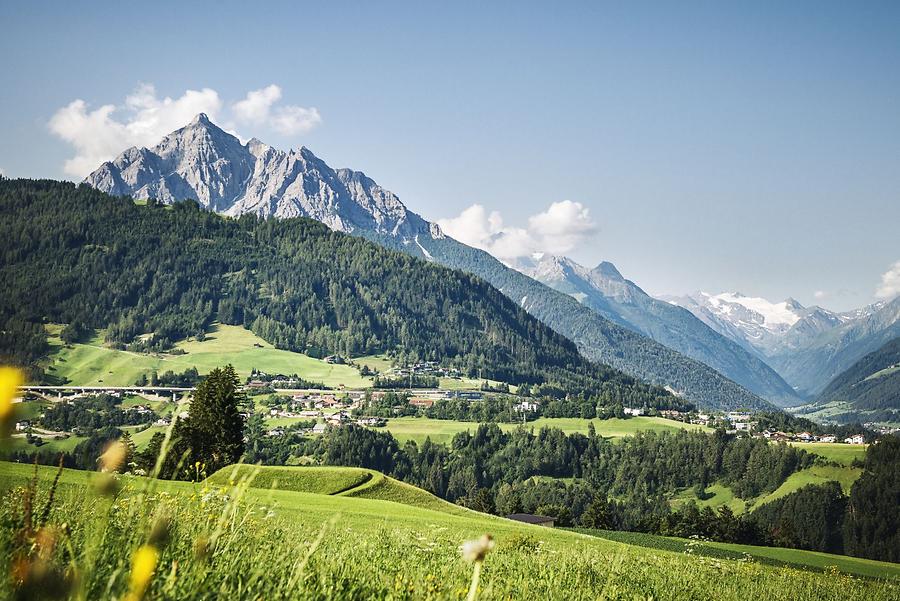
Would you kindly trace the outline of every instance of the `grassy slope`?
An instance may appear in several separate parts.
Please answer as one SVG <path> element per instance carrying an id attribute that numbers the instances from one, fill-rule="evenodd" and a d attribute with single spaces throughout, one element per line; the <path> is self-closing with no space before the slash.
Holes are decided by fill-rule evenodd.
<path id="1" fill-rule="evenodd" d="M 261 467 L 245 465 L 223 468 L 208 478 L 209 482 L 215 485 L 223 485 L 239 480 L 247 475 L 255 473 L 251 484 L 252 488 L 286 490 L 331 495 L 357 488 L 371 480 L 376 472 L 362 468 L 344 467 L 281 467 L 269 466 Z"/>
<path id="2" fill-rule="evenodd" d="M 51 335 L 50 341 L 55 348 L 50 358 L 48 373 L 67 379 L 76 384 L 88 385 L 107 384 L 113 386 L 130 386 L 143 374 L 148 375 L 154 370 L 160 373 L 170 370 L 180 372 L 195 366 L 200 373 L 208 373 L 211 369 L 230 363 L 235 367 L 241 377 L 246 377 L 254 367 L 272 373 L 297 374 L 306 379 L 335 387 L 342 384 L 351 388 L 371 387 L 371 380 L 360 376 L 356 369 L 343 365 L 332 365 L 299 353 L 276 349 L 248 330 L 237 326 L 216 325 L 203 342 L 191 340 L 179 342 L 175 347 L 187 351 L 185 355 L 153 355 L 114 350 L 103 346 L 102 336 L 98 335 L 93 340 L 67 348 Z"/>
<path id="3" fill-rule="evenodd" d="M 625 420 L 618 419 L 602 420 L 597 419 L 591 420 L 576 418 L 542 418 L 526 424 L 526 428 L 538 429 L 545 426 L 559 428 L 568 434 L 577 432 L 587 434 L 588 424 L 593 423 L 598 435 L 614 438 L 632 435 L 639 430 L 672 431 L 684 428 L 710 430 L 704 427 L 691 425 L 655 417 L 639 417 Z M 438 420 L 414 417 L 390 418 L 385 429 L 391 432 L 401 443 L 411 439 L 421 444 L 428 436 L 433 442 L 448 443 L 457 432 L 474 431 L 477 427 L 478 423 L 447 420 Z M 500 424 L 501 428 L 507 431 L 517 428 L 520 424 Z"/>
<path id="4" fill-rule="evenodd" d="M 700 507 L 710 506 L 715 509 L 724 506 L 728 506 L 735 514 L 744 513 L 746 505 L 744 500 L 736 497 L 734 493 L 729 487 L 716 483 L 707 487 L 706 491 L 710 496 L 705 499 L 698 499 L 693 488 L 682 491 L 672 497 L 671 502 L 672 506 L 676 507 L 688 501 L 693 500 Z"/>
<path id="5" fill-rule="evenodd" d="M 809 443 L 793 442 L 792 445 L 823 457 L 824 458 L 834 462 L 849 466 L 855 459 L 864 460 L 867 445 L 852 445 L 840 443 Z"/>
<path id="6" fill-rule="evenodd" d="M 771 565 L 823 570 L 833 567 L 842 572 L 870 577 L 900 579 L 900 565 L 891 563 L 803 550 L 691 540 L 641 533 L 580 529 L 575 529 L 576 531 L 611 540 L 645 547 L 686 553 L 696 556 L 718 559 L 740 559 L 750 557 L 759 562 Z"/>
<path id="7" fill-rule="evenodd" d="M 825 482 L 834 480 L 840 483 L 845 494 L 849 494 L 852 485 L 862 472 L 860 468 L 855 468 L 835 466 L 822 466 L 815 465 L 790 475 L 775 491 L 761 497 L 755 501 L 753 508 L 787 495 L 808 484 L 821 484 Z"/>
<path id="8" fill-rule="evenodd" d="M 161 597 L 162 585 L 172 585 L 165 598 L 199 598 L 195 591 L 219 590 L 220 594 L 274 599 L 289 591 L 315 598 L 422 598 L 458 598 L 464 596 L 471 568 L 459 559 L 457 545 L 490 531 L 498 543 L 485 562 L 481 598 L 574 599 L 618 598 L 695 599 L 863 599 L 877 601 L 897 598 L 898 584 L 845 578 L 726 559 L 712 561 L 669 550 L 636 546 L 559 530 L 530 526 L 472 512 L 453 513 L 375 499 L 321 495 L 291 491 L 252 489 L 243 497 L 249 508 L 262 507 L 250 524 L 239 523 L 208 568 L 198 567 L 190 552 L 193 538 L 203 532 L 201 516 L 212 489 L 187 483 L 163 482 L 157 486 L 170 496 L 164 501 L 171 506 L 182 500 L 175 515 L 177 530 L 162 560 L 151 598 Z M 78 520 L 97 513 L 103 505 L 83 488 L 89 473 L 65 470 L 54 519 Z M 897 565 L 813 554 L 787 550 L 794 565 L 833 565 L 846 572 L 897 579 L 900 575 Z M 128 549 L 120 546 L 97 556 L 122 570 L 118 580 L 108 581 L 119 591 L 126 581 Z M 31 466 L 0 464 L 0 487 L 23 483 L 31 477 Z M 293 569 L 306 554 L 312 555 L 301 589 L 286 587 Z M 126 487 L 117 506 L 126 507 L 124 503 L 147 480 L 125 477 Z M 172 560 L 179 560 L 178 578 L 166 581 Z M 56 470 L 41 467 L 40 477 L 46 487 Z M 113 536 L 141 536 L 141 528 L 118 530 Z M 209 506 L 207 521 L 218 517 L 216 506 Z M 99 585 L 107 586 L 104 573 Z M 321 543 L 311 542 L 321 534 Z M 240 584 L 233 579 L 240 572 Z"/>
<path id="9" fill-rule="evenodd" d="M 73 436 L 59 440 L 48 438 L 44 438 L 44 444 L 38 447 L 27 442 L 24 437 L 15 436 L 12 440 L 11 444 L 9 448 L 14 451 L 24 451 L 31 452 L 41 450 L 47 450 L 59 452 L 64 452 L 71 451 L 81 442 L 88 439 L 87 437 Z"/>
<path id="10" fill-rule="evenodd" d="M 731 489 L 718 483 L 709 486 L 706 491 L 712 495 L 709 499 L 698 499 L 693 488 L 684 490 L 672 497 L 671 504 L 675 507 L 691 500 L 697 503 L 699 507 L 709 506 L 715 509 L 727 505 L 735 514 L 752 510 L 764 504 L 787 495 L 808 484 L 820 484 L 830 481 L 839 481 L 845 494 L 849 494 L 851 487 L 862 472 L 862 469 L 845 466 L 826 466 L 814 465 L 790 475 L 776 490 L 755 499 L 747 500 L 736 497 Z"/>

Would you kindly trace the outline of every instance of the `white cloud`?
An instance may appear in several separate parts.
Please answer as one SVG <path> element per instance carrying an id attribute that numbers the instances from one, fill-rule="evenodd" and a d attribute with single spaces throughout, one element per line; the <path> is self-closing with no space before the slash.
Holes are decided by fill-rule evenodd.
<path id="1" fill-rule="evenodd" d="M 498 210 L 489 212 L 481 205 L 475 204 L 465 209 L 456 217 L 436 220 L 441 228 L 450 236 L 466 244 L 485 250 L 498 258 L 511 259 L 528 256 L 538 252 L 557 254 L 567 254 L 596 233 L 597 228 L 588 211 L 581 203 L 565 200 L 551 204 L 545 211 L 528 217 L 527 227 L 506 226 Z"/>
<path id="2" fill-rule="evenodd" d="M 65 174 L 81 179 L 105 161 L 110 160 L 129 147 L 149 147 L 155 145 L 166 135 L 187 124 L 199 113 L 206 113 L 213 122 L 225 117 L 224 103 L 217 91 L 209 88 L 198 90 L 187 90 L 177 98 L 158 98 L 153 84 L 141 84 L 119 105 L 109 103 L 92 109 L 84 100 L 78 99 L 59 109 L 49 121 L 48 126 L 53 133 L 73 146 L 76 155 L 64 163 Z M 281 89 L 274 84 L 265 88 L 249 92 L 244 99 L 231 105 L 230 112 L 235 120 L 242 123 L 268 127 L 280 133 L 289 135 L 308 131 L 322 121 L 316 108 L 307 109 L 297 106 L 274 106 L 282 97 Z M 223 126 L 229 130 L 234 129 L 226 122 Z"/>
<path id="3" fill-rule="evenodd" d="M 273 84 L 264 88 L 250 91 L 244 99 L 233 104 L 232 110 L 236 119 L 241 122 L 256 124 L 265 123 L 280 133 L 287 135 L 291 135 L 308 132 L 323 121 L 316 107 L 306 108 L 294 105 L 274 106 L 282 97 L 282 89 L 278 86 Z"/>
<path id="4" fill-rule="evenodd" d="M 270 121 L 271 126 L 277 131 L 285 135 L 292 135 L 308 132 L 316 126 L 321 123 L 322 119 L 318 111 L 315 107 L 307 108 L 296 106 L 287 106 L 276 109 Z"/>
<path id="5" fill-rule="evenodd" d="M 889 299 L 900 294 L 900 259 L 890 266 L 888 270 L 881 276 L 881 283 L 876 292 L 876 297 Z"/>
<path id="6" fill-rule="evenodd" d="M 273 84 L 258 90 L 250 91 L 244 99 L 233 104 L 232 109 L 236 119 L 246 122 L 255 123 L 261 123 L 268 119 L 272 105 L 282 98 L 282 92 L 279 86 Z"/>
<path id="7" fill-rule="evenodd" d="M 826 292 L 822 290 L 816 290 L 813 294 L 814 298 L 818 300 L 822 300 L 828 296 L 827 292 Z"/>

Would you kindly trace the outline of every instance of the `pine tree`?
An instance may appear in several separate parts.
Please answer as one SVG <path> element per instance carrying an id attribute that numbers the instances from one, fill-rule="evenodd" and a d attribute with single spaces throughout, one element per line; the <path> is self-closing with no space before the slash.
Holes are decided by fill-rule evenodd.
<path id="1" fill-rule="evenodd" d="M 593 500 L 581 517 L 581 523 L 585 528 L 604 529 L 611 529 L 612 526 L 610 516 L 609 506 L 606 498 L 602 496 L 595 496 Z"/>
<path id="2" fill-rule="evenodd" d="M 200 463 L 200 470 L 210 474 L 223 467 L 238 461 L 244 452 L 244 418 L 241 414 L 241 410 L 246 403 L 246 395 L 241 391 L 238 377 L 233 367 L 229 365 L 223 368 L 216 368 L 199 384 L 193 398 L 185 425 L 186 435 L 190 445 L 193 470 L 197 472 L 196 465 Z"/>

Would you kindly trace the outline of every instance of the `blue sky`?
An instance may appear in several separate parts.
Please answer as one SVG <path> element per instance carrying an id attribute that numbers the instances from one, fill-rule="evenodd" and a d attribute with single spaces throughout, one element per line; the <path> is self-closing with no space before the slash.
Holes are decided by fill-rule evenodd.
<path id="1" fill-rule="evenodd" d="M 735 290 L 776 300 L 788 297 L 837 309 L 854 308 L 900 290 L 900 268 L 882 278 L 900 258 L 900 3 L 761 2 L 540 4 L 378 3 L 67 3 L 6 1 L 0 7 L 3 91 L 0 95 L 0 167 L 7 176 L 76 178 L 66 163 L 81 155 L 86 165 L 120 140 L 115 129 L 48 123 L 78 98 L 84 115 L 111 104 L 111 123 L 140 129 L 139 108 L 157 115 L 178 107 L 187 90 L 213 92 L 220 108 L 216 119 L 245 137 L 255 136 L 282 148 L 306 145 L 332 165 L 362 169 L 425 217 L 469 228 L 471 238 L 518 236 L 529 242 L 516 248 L 565 252 L 588 266 L 607 259 L 651 293 Z M 234 104 L 274 84 L 278 91 L 261 110 L 239 113 Z"/>

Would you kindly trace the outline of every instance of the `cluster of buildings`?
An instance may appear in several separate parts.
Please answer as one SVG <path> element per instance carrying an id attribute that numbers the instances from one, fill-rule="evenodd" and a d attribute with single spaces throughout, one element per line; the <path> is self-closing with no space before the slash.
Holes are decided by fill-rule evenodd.
<path id="1" fill-rule="evenodd" d="M 836 435 L 816 435 L 809 432 L 791 433 L 779 431 L 764 430 L 756 435 L 759 437 L 774 441 L 800 442 L 836 443 L 841 442 L 846 444 L 861 445 L 865 444 L 865 437 L 861 434 L 856 434 L 845 438 L 840 441 Z"/>
<path id="2" fill-rule="evenodd" d="M 458 369 L 443 367 L 439 363 L 431 361 L 426 361 L 400 367 L 395 367 L 389 370 L 386 375 L 397 377 L 422 376 L 427 376 L 442 377 L 458 379 L 462 377 L 462 373 Z"/>
<path id="3" fill-rule="evenodd" d="M 341 427 L 345 425 L 353 423 L 361 426 L 376 427 L 386 425 L 387 420 L 379 417 L 363 417 L 354 419 L 349 412 L 345 410 L 341 410 L 326 416 L 322 421 L 318 421 L 310 428 L 301 431 L 302 434 L 320 435 L 325 433 L 329 427 Z M 286 432 L 285 428 L 281 426 L 277 426 L 267 431 L 267 435 L 271 437 L 283 436 Z M 311 417 L 321 418 L 321 413 L 316 412 Z"/>

